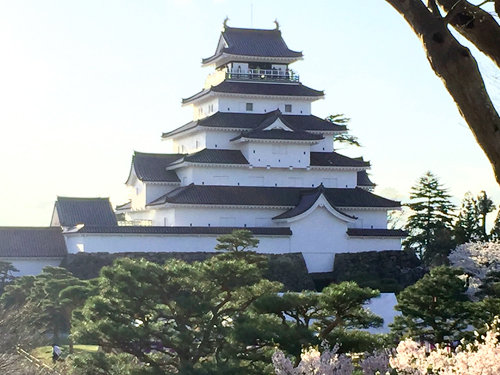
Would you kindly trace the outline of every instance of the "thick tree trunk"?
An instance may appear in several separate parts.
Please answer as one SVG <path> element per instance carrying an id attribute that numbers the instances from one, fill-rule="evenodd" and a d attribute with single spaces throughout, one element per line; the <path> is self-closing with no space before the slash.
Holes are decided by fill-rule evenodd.
<path id="1" fill-rule="evenodd" d="M 500 117 L 495 109 L 487 92 L 476 62 L 468 49 L 460 44 L 449 31 L 446 22 L 439 14 L 433 13 L 419 0 L 385 0 L 392 6 L 404 17 L 421 41 L 430 63 L 434 71 L 443 81 L 448 91 L 454 99 L 461 114 L 467 122 L 477 141 L 486 154 L 492 165 L 498 183 L 500 183 Z"/>

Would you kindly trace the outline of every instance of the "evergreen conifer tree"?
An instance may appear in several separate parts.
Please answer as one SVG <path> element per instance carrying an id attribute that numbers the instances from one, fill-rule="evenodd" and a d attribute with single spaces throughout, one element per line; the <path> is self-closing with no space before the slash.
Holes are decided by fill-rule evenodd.
<path id="1" fill-rule="evenodd" d="M 483 237 L 480 222 L 479 201 L 468 191 L 463 198 L 460 212 L 454 228 L 455 240 L 457 245 L 466 243 L 479 241 Z"/>
<path id="2" fill-rule="evenodd" d="M 477 208 L 480 219 L 480 223 L 481 241 L 488 241 L 489 237 L 486 231 L 486 216 L 497 208 L 494 203 L 487 195 L 485 191 L 481 191 L 477 198 Z"/>
<path id="3" fill-rule="evenodd" d="M 434 174 L 428 170 L 419 180 L 416 185 L 412 187 L 410 197 L 411 202 L 407 205 L 414 213 L 409 217 L 405 229 L 410 234 L 403 244 L 406 250 L 414 252 L 428 265 L 433 264 L 441 264 L 445 263 L 449 252 L 455 246 L 452 239 L 453 219 L 453 214 L 454 206 L 450 200 L 450 196 Z"/>

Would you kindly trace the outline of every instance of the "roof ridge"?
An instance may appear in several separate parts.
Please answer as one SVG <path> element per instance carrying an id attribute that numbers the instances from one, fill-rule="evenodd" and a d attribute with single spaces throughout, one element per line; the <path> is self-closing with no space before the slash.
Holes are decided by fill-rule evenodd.
<path id="1" fill-rule="evenodd" d="M 17 230 L 55 230 L 62 231 L 62 229 L 58 226 L 39 227 L 35 226 L 30 226 L 26 227 L 22 226 L 0 226 L 0 230 L 14 229 Z"/>
<path id="2" fill-rule="evenodd" d="M 94 200 L 110 200 L 110 197 L 73 197 L 61 196 L 57 196 L 57 201 L 61 200 L 59 199 L 66 200 L 79 200 L 83 201 Z"/>

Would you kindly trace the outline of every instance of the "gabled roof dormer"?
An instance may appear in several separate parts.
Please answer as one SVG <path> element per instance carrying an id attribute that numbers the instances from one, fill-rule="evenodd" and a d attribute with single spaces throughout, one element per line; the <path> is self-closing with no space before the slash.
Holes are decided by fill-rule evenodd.
<path id="1" fill-rule="evenodd" d="M 299 220 L 311 214 L 317 207 L 323 207 L 331 214 L 337 218 L 348 223 L 352 223 L 356 221 L 356 217 L 348 215 L 338 210 L 332 203 L 325 194 L 325 187 L 321 183 L 316 189 L 305 192 L 301 195 L 301 199 L 298 205 L 291 209 L 273 218 L 276 222 L 290 222 Z"/>
<path id="2" fill-rule="evenodd" d="M 260 125 L 249 131 L 244 131 L 238 136 L 232 139 L 231 141 L 245 142 L 252 140 L 281 140 L 301 142 L 316 143 L 324 139 L 323 134 L 317 134 L 298 129 L 289 123 L 283 116 L 280 110 L 278 109 L 266 115 Z"/>

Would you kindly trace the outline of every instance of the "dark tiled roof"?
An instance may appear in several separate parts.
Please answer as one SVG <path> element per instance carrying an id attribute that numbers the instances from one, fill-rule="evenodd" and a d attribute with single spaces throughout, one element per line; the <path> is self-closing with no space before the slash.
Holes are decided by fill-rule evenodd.
<path id="1" fill-rule="evenodd" d="M 371 181 L 366 171 L 358 171 L 357 174 L 357 186 L 371 187 L 375 187 L 377 185 Z"/>
<path id="2" fill-rule="evenodd" d="M 227 44 L 226 48 L 212 56 L 201 61 L 204 63 L 208 63 L 216 58 L 222 53 L 245 56 L 276 57 L 292 57 L 301 58 L 303 53 L 290 50 L 284 41 L 281 35 L 281 31 L 277 29 L 271 30 L 255 29 L 233 28 L 226 26 L 221 36 Z"/>
<path id="3" fill-rule="evenodd" d="M 163 133 L 162 137 L 167 138 L 172 136 L 194 128 L 197 126 L 215 128 L 248 129 L 257 129 L 265 120 L 269 119 L 269 114 L 256 114 L 240 113 L 218 112 L 213 115 L 187 124 L 167 133 Z M 346 126 L 338 125 L 312 115 L 281 115 L 287 125 L 298 131 L 313 131 L 322 132 L 327 131 L 342 132 L 346 130 Z"/>
<path id="4" fill-rule="evenodd" d="M 254 130 L 247 132 L 242 133 L 241 135 L 231 140 L 235 140 L 243 138 L 260 139 L 265 139 L 288 140 L 320 140 L 325 138 L 322 135 L 318 134 L 309 133 L 305 131 L 288 131 L 281 129 L 273 129 L 269 130 Z"/>
<path id="5" fill-rule="evenodd" d="M 325 193 L 325 189 L 322 184 L 315 189 L 308 192 L 309 193 L 302 194 L 299 204 L 295 207 L 273 218 L 274 219 L 285 219 L 295 217 L 304 213 L 310 209 L 319 198 L 321 195 Z M 354 217 L 345 214 L 339 211 L 336 211 L 348 218 L 353 219 Z M 327 199 L 328 203 L 333 206 L 332 202 Z"/>
<path id="6" fill-rule="evenodd" d="M 266 83 L 246 82 L 225 81 L 209 89 L 205 89 L 198 93 L 188 98 L 182 100 L 182 104 L 187 104 L 194 100 L 204 96 L 211 92 L 235 94 L 262 95 L 269 96 L 282 96 L 305 97 L 315 97 L 320 98 L 324 96 L 324 92 L 310 88 L 299 83 Z"/>
<path id="7" fill-rule="evenodd" d="M 292 233 L 290 228 L 280 227 L 212 227 L 171 227 L 161 226 L 157 227 L 149 226 L 117 226 L 113 227 L 105 226 L 84 226 L 77 232 L 79 233 L 112 234 L 141 234 L 164 235 L 197 235 L 201 234 L 212 235 L 217 235 L 228 234 L 237 229 L 245 229 L 250 231 L 255 235 L 290 236 Z"/>
<path id="8" fill-rule="evenodd" d="M 398 237 L 402 238 L 408 235 L 405 231 L 398 229 L 370 229 L 352 228 L 348 228 L 346 233 L 350 236 L 364 236 L 387 237 Z"/>
<path id="9" fill-rule="evenodd" d="M 55 227 L 42 228 L 30 227 L 0 227 L 0 257 L 65 257 L 67 253 L 66 245 L 61 228 Z"/>
<path id="10" fill-rule="evenodd" d="M 59 220 L 60 226 L 74 226 L 78 224 L 110 226 L 117 225 L 117 221 L 109 200 L 108 198 L 84 198 L 58 197 L 55 206 Z"/>
<path id="11" fill-rule="evenodd" d="M 229 205 L 272 206 L 281 206 L 294 207 L 298 205 L 302 199 L 302 195 L 314 190 L 314 188 L 276 187 L 221 186 L 203 185 L 192 185 L 180 187 L 149 203 L 150 206 L 161 205 L 168 203 L 177 204 Z M 350 189 L 326 188 L 324 193 L 329 202 L 335 207 L 379 207 L 386 208 L 399 207 L 401 203 L 380 197 L 360 188 Z"/>
<path id="12" fill-rule="evenodd" d="M 131 207 L 131 201 L 128 202 L 120 205 L 118 205 L 116 206 L 116 210 L 121 210 L 130 209 Z"/>
<path id="13" fill-rule="evenodd" d="M 328 153 L 324 152 L 310 152 L 310 166 L 335 166 L 358 167 L 369 167 L 370 163 L 359 159 L 355 159 L 344 156 L 335 152 Z"/>
<path id="14" fill-rule="evenodd" d="M 132 161 L 132 167 L 136 174 L 138 179 L 144 182 L 169 182 L 176 183 L 180 181 L 175 171 L 165 170 L 168 165 L 184 156 L 183 154 L 155 154 L 135 152 Z"/>
<path id="15" fill-rule="evenodd" d="M 198 163 L 230 164 L 236 164 L 247 165 L 249 164 L 247 160 L 243 155 L 240 150 L 233 150 L 211 149 L 204 149 L 200 151 L 186 156 L 182 160 L 187 162 Z"/>

